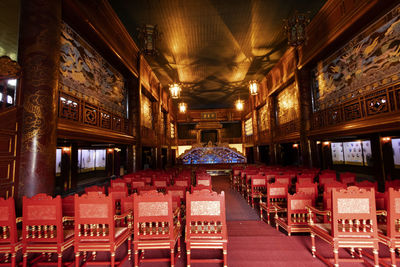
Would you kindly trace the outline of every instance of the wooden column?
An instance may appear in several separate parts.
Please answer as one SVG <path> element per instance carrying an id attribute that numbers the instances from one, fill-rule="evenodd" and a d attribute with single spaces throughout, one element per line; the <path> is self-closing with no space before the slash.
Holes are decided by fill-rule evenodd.
<path id="1" fill-rule="evenodd" d="M 309 71 L 304 68 L 300 70 L 296 69 L 295 74 L 295 81 L 297 85 L 299 94 L 299 100 L 300 112 L 299 116 L 300 120 L 300 148 L 301 155 L 299 160 L 302 165 L 306 167 L 312 167 L 311 153 L 310 149 L 310 145 L 307 134 L 310 129 L 311 123 L 311 119 L 312 109 L 310 87 Z"/>
<path id="2" fill-rule="evenodd" d="M 141 62 L 143 55 L 139 55 L 138 60 L 138 78 L 137 83 L 134 90 L 132 92 L 132 96 L 133 106 L 130 106 L 133 108 L 134 118 L 135 125 L 134 130 L 136 136 L 135 153 L 135 167 L 134 171 L 141 170 L 142 168 L 142 150 L 141 129 L 142 125 L 141 120 L 142 116 L 141 115 L 142 96 L 141 73 Z"/>
<path id="3" fill-rule="evenodd" d="M 20 160 L 19 173 L 18 198 L 21 199 L 23 195 L 30 197 L 39 193 L 53 194 L 55 181 L 56 139 L 56 125 L 57 119 L 56 110 L 57 104 L 56 97 L 58 88 L 59 76 L 61 20 L 61 0 L 44 1 L 38 0 L 22 0 L 21 5 L 19 51 L 19 62 L 22 68 L 21 91 L 21 102 L 23 106 L 20 116 L 20 127 L 21 147 L 19 152 Z"/>
<path id="4" fill-rule="evenodd" d="M 277 164 L 277 148 L 275 143 L 276 133 L 276 125 L 275 106 L 275 97 L 270 95 L 267 99 L 268 103 L 268 110 L 269 108 L 268 114 L 270 118 L 270 126 L 269 124 L 270 132 L 270 136 L 271 140 L 270 145 L 270 151 L 269 149 L 270 155 L 270 164 L 273 165 Z"/>
<path id="5" fill-rule="evenodd" d="M 140 118 L 140 108 L 138 111 L 137 100 L 137 91 L 139 86 L 139 82 L 136 77 L 132 77 L 127 81 L 128 99 L 128 104 L 129 108 L 128 111 L 129 125 L 130 133 L 135 137 L 136 143 L 138 142 L 137 129 L 138 118 Z M 134 144 L 129 144 L 127 147 L 127 173 L 133 173 L 136 169 L 136 148 Z"/>

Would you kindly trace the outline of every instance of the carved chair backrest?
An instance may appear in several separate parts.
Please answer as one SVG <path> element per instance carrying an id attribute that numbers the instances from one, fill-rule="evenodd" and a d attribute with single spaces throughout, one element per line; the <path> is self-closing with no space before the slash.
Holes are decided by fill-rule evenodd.
<path id="1" fill-rule="evenodd" d="M 145 180 L 146 184 L 150 185 L 152 182 L 152 176 L 150 175 L 144 175 L 140 177 Z"/>
<path id="2" fill-rule="evenodd" d="M 152 191 L 157 191 L 157 187 L 153 186 L 144 186 L 146 187 L 142 187 L 138 188 L 137 192 L 139 195 L 144 194 L 147 192 Z"/>
<path id="3" fill-rule="evenodd" d="M 186 187 L 178 186 L 168 186 L 166 192 L 167 193 L 169 193 L 173 196 L 175 196 L 179 197 L 180 201 L 184 203 L 185 202 L 186 192 Z"/>
<path id="4" fill-rule="evenodd" d="M 304 183 L 296 183 L 296 193 L 302 192 L 303 193 L 310 195 L 315 202 L 318 196 L 318 184 L 316 183 L 308 183 L 302 182 Z"/>
<path id="5" fill-rule="evenodd" d="M 315 206 L 315 200 L 312 195 L 302 192 L 298 192 L 292 195 L 288 194 L 287 201 L 287 213 L 288 225 L 292 225 L 301 224 L 303 225 L 308 223 L 309 219 L 308 217 L 309 215 L 306 206 Z M 315 219 L 314 217 L 313 220 Z"/>
<path id="6" fill-rule="evenodd" d="M 385 181 L 385 191 L 388 191 L 388 188 L 393 187 L 391 188 L 400 189 L 400 179 L 395 179 L 397 180 L 389 180 Z"/>
<path id="7" fill-rule="evenodd" d="M 341 173 L 340 176 L 340 181 L 345 184 L 354 184 L 356 181 L 356 175 L 355 173 L 345 172 L 346 173 Z"/>
<path id="8" fill-rule="evenodd" d="M 342 182 L 334 181 L 330 181 L 332 182 L 328 182 L 323 185 L 323 192 L 327 192 L 327 193 L 331 194 L 331 191 L 335 188 L 345 188 L 347 187 L 346 184 L 340 183 Z"/>
<path id="9" fill-rule="evenodd" d="M 0 243 L 16 243 L 18 242 L 18 238 L 16 222 L 15 207 L 14 199 L 13 198 L 3 199 L 5 198 L 0 198 Z"/>
<path id="10" fill-rule="evenodd" d="M 331 210 L 332 208 L 332 201 L 331 203 L 332 197 L 332 190 L 337 189 L 345 189 L 346 187 L 347 186 L 339 182 L 335 181 L 336 182 L 332 182 L 325 184 L 324 183 L 323 200 L 323 206 L 325 210 Z"/>
<path id="11" fill-rule="evenodd" d="M 127 188 L 127 186 L 126 182 L 122 179 L 118 178 L 119 179 L 111 180 L 111 188 L 116 189 L 121 189 L 123 190 Z"/>
<path id="12" fill-rule="evenodd" d="M 215 192 L 199 191 L 192 194 L 186 193 L 186 229 L 187 239 L 195 238 L 208 239 L 206 238 L 215 239 L 227 239 L 227 231 L 225 207 L 225 196 L 223 191 L 219 194 Z"/>
<path id="13" fill-rule="evenodd" d="M 108 190 L 109 195 L 112 195 L 112 197 L 114 201 L 118 201 L 122 199 L 124 197 L 128 196 L 128 189 L 127 187 L 123 189 L 118 187 L 114 188 L 110 187 Z"/>
<path id="14" fill-rule="evenodd" d="M 178 178 L 174 180 L 174 185 L 177 186 L 184 187 L 188 189 L 190 186 L 190 180 L 189 180 L 185 178 Z"/>
<path id="15" fill-rule="evenodd" d="M 172 238 L 174 225 L 172 207 L 172 194 L 164 194 L 152 191 L 141 195 L 134 194 L 134 240 L 140 240 L 160 238 Z"/>
<path id="16" fill-rule="evenodd" d="M 314 181 L 314 177 L 316 177 L 312 174 L 301 174 L 297 176 L 297 182 L 300 183 L 305 183 L 303 182 L 309 183 L 313 183 Z"/>
<path id="17" fill-rule="evenodd" d="M 360 182 L 355 183 L 356 186 L 360 188 L 364 188 L 366 189 L 370 188 L 374 188 L 374 189 L 376 192 L 378 187 L 377 182 L 373 182 L 365 180 Z"/>
<path id="18" fill-rule="evenodd" d="M 291 175 L 286 174 L 282 174 L 275 176 L 275 182 L 285 184 L 291 184 L 291 179 L 293 179 L 289 176 Z"/>
<path id="19" fill-rule="evenodd" d="M 198 191 L 207 190 L 210 192 L 212 191 L 212 187 L 211 186 L 199 185 L 197 186 L 191 186 L 191 188 L 190 192 L 193 193 Z"/>
<path id="20" fill-rule="evenodd" d="M 146 181 L 143 179 L 134 179 L 133 181 L 132 179 L 131 186 L 131 190 L 136 192 L 138 188 L 143 187 L 147 186 L 146 185 Z"/>
<path id="21" fill-rule="evenodd" d="M 400 238 L 400 191 L 399 189 L 389 188 L 389 189 L 386 194 L 387 194 L 387 214 L 388 212 L 387 221 L 387 235 L 392 238 Z"/>
<path id="22" fill-rule="evenodd" d="M 352 186 L 345 189 L 336 189 L 332 190 L 332 218 L 331 222 L 332 226 L 332 233 L 333 237 L 357 238 L 359 235 L 363 238 L 370 237 L 377 238 L 377 222 L 375 200 L 375 192 L 373 188 L 369 189 L 365 189 Z"/>
<path id="23" fill-rule="evenodd" d="M 256 193 L 260 192 L 262 193 L 266 193 L 267 187 L 267 180 L 265 176 L 260 175 L 256 175 L 251 178 L 251 191 L 252 193 Z"/>
<path id="24" fill-rule="evenodd" d="M 74 195 L 70 195 L 63 198 L 62 199 L 62 210 L 63 216 L 74 216 Z"/>
<path id="25" fill-rule="evenodd" d="M 153 181 L 153 186 L 156 186 L 158 188 L 166 188 L 168 185 L 168 180 L 167 180 L 163 178 L 155 178 Z"/>
<path id="26" fill-rule="evenodd" d="M 267 197 L 266 202 L 267 200 L 267 206 L 269 206 L 273 204 L 274 203 L 282 203 L 287 201 L 288 188 L 288 184 L 272 183 L 273 184 L 268 184 L 267 189 Z"/>
<path id="27" fill-rule="evenodd" d="M 61 195 L 54 198 L 45 194 L 37 194 L 31 198 L 23 197 L 23 224 L 22 235 L 24 243 L 37 242 L 47 242 L 62 243 L 64 240 L 62 217 L 62 204 Z"/>
<path id="28" fill-rule="evenodd" d="M 105 187 L 103 186 L 95 186 L 97 185 L 93 186 L 87 187 L 85 189 L 85 193 L 92 192 L 98 192 L 104 194 L 105 194 Z"/>
<path id="29" fill-rule="evenodd" d="M 265 177 L 266 177 L 268 182 L 272 182 L 275 178 L 276 176 L 280 175 L 280 172 L 276 171 L 269 171 L 265 173 Z"/>
<path id="30" fill-rule="evenodd" d="M 196 184 L 197 186 L 200 185 L 210 186 L 211 184 L 211 176 L 207 174 L 205 175 L 196 176 Z"/>
<path id="31" fill-rule="evenodd" d="M 319 177 L 319 185 L 321 185 L 321 186 L 327 183 L 334 182 L 336 182 L 336 173 L 328 172 L 326 173 L 320 174 Z"/>
<path id="32" fill-rule="evenodd" d="M 89 192 L 81 196 L 75 195 L 75 239 L 77 242 L 86 241 L 98 241 L 113 242 L 115 238 L 115 226 L 114 219 L 115 211 L 112 196 L 108 196 L 94 192 Z"/>
<path id="33" fill-rule="evenodd" d="M 296 178 L 297 174 L 296 171 L 285 170 L 283 174 L 281 175 L 287 175 L 292 179 Z"/>
<path id="34" fill-rule="evenodd" d="M 124 183 L 130 184 L 134 178 L 134 176 L 129 174 L 128 175 L 124 175 L 123 178 L 123 180 L 126 182 Z"/>
<path id="35" fill-rule="evenodd" d="M 134 204 L 133 199 L 134 201 L 133 195 L 134 194 L 127 196 L 121 199 L 121 214 L 125 214 L 124 213 L 129 211 L 133 211 L 133 206 Z"/>

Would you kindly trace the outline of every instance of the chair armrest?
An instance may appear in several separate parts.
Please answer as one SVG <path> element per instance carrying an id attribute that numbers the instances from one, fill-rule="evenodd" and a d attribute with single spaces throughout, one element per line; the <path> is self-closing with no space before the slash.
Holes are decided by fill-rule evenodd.
<path id="1" fill-rule="evenodd" d="M 63 222 L 70 221 L 74 221 L 74 217 L 70 216 L 63 216 L 62 221 Z"/>
<path id="2" fill-rule="evenodd" d="M 131 215 L 132 212 L 130 210 L 120 215 L 114 215 L 114 220 L 119 220 L 127 217 Z"/>
<path id="3" fill-rule="evenodd" d="M 379 216 L 387 216 L 387 211 L 385 210 L 376 210 L 376 215 Z"/>
<path id="4" fill-rule="evenodd" d="M 176 216 L 180 216 L 181 211 L 180 207 L 177 207 L 174 212 L 173 215 Z"/>
<path id="5" fill-rule="evenodd" d="M 21 217 L 17 217 L 16 219 L 16 223 L 18 223 L 22 222 L 23 218 Z"/>
<path id="6" fill-rule="evenodd" d="M 316 208 L 312 206 L 308 206 L 307 204 L 306 208 L 309 212 L 321 215 L 330 215 L 331 213 L 330 211 L 326 210 L 323 211 Z"/>
<path id="7" fill-rule="evenodd" d="M 287 208 L 282 207 L 275 204 L 272 204 L 272 206 L 275 212 L 287 212 Z"/>

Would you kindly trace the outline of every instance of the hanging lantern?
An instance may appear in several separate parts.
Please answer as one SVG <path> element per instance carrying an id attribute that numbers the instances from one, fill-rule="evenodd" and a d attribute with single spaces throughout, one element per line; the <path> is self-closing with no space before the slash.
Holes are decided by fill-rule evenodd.
<path id="1" fill-rule="evenodd" d="M 253 95 L 257 95 L 258 93 L 259 85 L 258 87 L 258 82 L 254 80 L 249 82 L 249 86 L 250 94 Z"/>
<path id="2" fill-rule="evenodd" d="M 183 102 L 180 102 L 178 105 L 180 113 L 185 113 L 187 109 L 187 104 Z"/>
<path id="3" fill-rule="evenodd" d="M 244 101 L 239 98 L 237 101 L 236 99 L 235 106 L 238 111 L 242 111 L 244 107 Z"/>
<path id="4" fill-rule="evenodd" d="M 160 34 L 158 30 L 157 25 L 149 24 L 145 24 L 140 28 L 138 28 L 139 32 L 139 39 L 141 43 L 141 50 L 144 54 L 151 55 L 155 55 L 158 53 L 157 50 L 157 42 L 160 37 Z"/>
<path id="5" fill-rule="evenodd" d="M 169 88 L 171 96 L 174 99 L 176 99 L 180 97 L 181 87 L 180 88 L 179 84 L 175 83 L 173 84 L 171 84 Z"/>
<path id="6" fill-rule="evenodd" d="M 306 27 L 310 20 L 306 14 L 295 11 L 295 14 L 290 18 L 286 20 L 284 20 L 285 26 L 284 24 L 284 28 L 286 32 L 288 40 L 288 44 L 295 47 L 301 45 L 307 41 L 306 31 Z"/>

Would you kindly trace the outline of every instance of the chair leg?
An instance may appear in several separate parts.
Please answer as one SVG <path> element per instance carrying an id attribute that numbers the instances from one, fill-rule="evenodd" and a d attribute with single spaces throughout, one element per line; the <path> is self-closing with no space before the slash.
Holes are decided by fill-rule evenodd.
<path id="1" fill-rule="evenodd" d="M 174 267 L 175 259 L 175 251 L 174 246 L 170 251 L 170 255 L 171 267 Z"/>
<path id="2" fill-rule="evenodd" d="M 187 267 L 190 267 L 191 262 L 190 259 L 191 255 L 190 248 L 187 248 Z"/>
<path id="3" fill-rule="evenodd" d="M 394 266 L 396 266 L 396 257 L 395 250 L 394 248 L 390 248 L 390 249 L 391 265 Z"/>
<path id="4" fill-rule="evenodd" d="M 131 247 L 131 238 L 129 235 L 128 240 L 128 260 L 131 261 L 131 252 L 132 254 Z"/>
<path id="5" fill-rule="evenodd" d="M 12 253 L 11 258 L 11 266 L 14 267 L 16 266 L 16 253 Z"/>
<path id="6" fill-rule="evenodd" d="M 115 252 L 111 252 L 111 267 L 114 267 L 115 265 Z"/>
<path id="7" fill-rule="evenodd" d="M 379 267 L 379 254 L 378 249 L 373 249 L 374 261 L 374 265 L 375 267 Z"/>
<path id="8" fill-rule="evenodd" d="M 334 256 L 334 266 L 339 266 L 339 252 L 337 247 L 336 246 L 333 250 Z"/>
<path id="9" fill-rule="evenodd" d="M 225 247 L 223 250 L 223 266 L 226 267 L 228 266 L 227 261 L 227 250 Z"/>
<path id="10" fill-rule="evenodd" d="M 78 267 L 80 266 L 80 252 L 76 252 L 75 255 L 75 266 Z"/>
<path id="11" fill-rule="evenodd" d="M 312 231 L 310 234 L 311 238 L 311 250 L 312 256 L 315 258 L 316 257 L 315 252 L 316 254 L 315 239 L 315 235 Z"/>
<path id="12" fill-rule="evenodd" d="M 28 253 L 24 253 L 23 256 L 23 267 L 27 267 L 27 261 Z"/>
<path id="13" fill-rule="evenodd" d="M 134 252 L 134 267 L 138 267 L 138 263 L 139 257 L 138 259 L 139 255 L 139 252 L 135 247 Z"/>
<path id="14" fill-rule="evenodd" d="M 57 261 L 57 265 L 58 267 L 62 267 L 62 253 L 58 253 Z"/>

